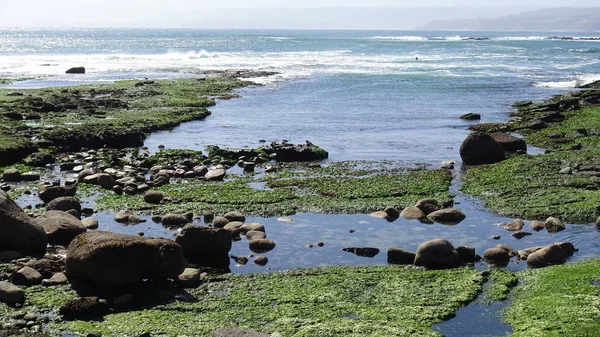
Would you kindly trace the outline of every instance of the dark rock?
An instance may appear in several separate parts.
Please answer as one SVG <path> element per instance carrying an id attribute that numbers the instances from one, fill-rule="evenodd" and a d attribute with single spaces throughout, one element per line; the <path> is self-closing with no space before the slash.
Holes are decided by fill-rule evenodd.
<path id="1" fill-rule="evenodd" d="M 272 250 L 276 247 L 276 243 L 270 240 L 264 239 L 259 239 L 257 240 L 253 240 L 249 242 L 249 247 L 252 252 L 262 254 L 262 253 L 266 253 Z"/>
<path id="2" fill-rule="evenodd" d="M 535 220 L 530 223 L 530 225 L 531 229 L 537 232 L 537 231 L 541 231 L 541 230 L 545 229 L 545 224 L 542 222 Z"/>
<path id="3" fill-rule="evenodd" d="M 11 282 L 16 285 L 30 286 L 37 285 L 41 284 L 43 277 L 39 272 L 32 268 L 27 266 L 22 268 L 16 272 L 11 276 Z"/>
<path id="4" fill-rule="evenodd" d="M 34 220 L 45 229 L 48 239 L 48 243 L 53 244 L 66 246 L 78 235 L 86 231 L 87 229 L 78 218 L 62 211 L 49 211 Z"/>
<path id="5" fill-rule="evenodd" d="M 65 268 L 65 264 L 63 260 L 39 259 L 41 260 L 33 260 L 26 263 L 26 266 L 30 267 L 41 273 L 44 278 L 51 278 L 55 273 L 63 272 Z"/>
<path id="6" fill-rule="evenodd" d="M 105 285 L 118 285 L 138 282 L 143 279 L 162 280 L 170 278 L 177 278 L 183 271 L 187 264 L 183 252 L 182 247 L 173 241 L 164 239 L 143 238 L 135 235 L 128 235 L 97 231 L 83 233 L 73 240 L 68 248 L 66 264 L 66 272 L 69 278 L 82 279 Z"/>
<path id="7" fill-rule="evenodd" d="M 429 214 L 439 210 L 441 209 L 441 206 L 437 200 L 428 198 L 430 199 L 425 199 L 419 200 L 415 206 L 421 210 L 425 215 L 429 215 Z"/>
<path id="8" fill-rule="evenodd" d="M 179 285 L 183 288 L 195 288 L 199 286 L 201 281 L 201 274 L 200 270 L 192 268 L 186 268 L 181 275 L 178 276 L 178 281 Z"/>
<path id="9" fill-rule="evenodd" d="M 490 164 L 499 162 L 505 159 L 505 151 L 501 144 L 500 144 L 493 138 L 490 135 L 482 133 L 472 133 L 465 139 L 460 148 L 460 155 L 464 163 L 468 165 Z"/>
<path id="10" fill-rule="evenodd" d="M 94 230 L 99 228 L 99 223 L 97 219 L 89 217 L 82 220 L 81 221 L 82 224 L 89 230 Z"/>
<path id="11" fill-rule="evenodd" d="M 510 255 L 506 250 L 499 248 L 495 247 L 493 248 L 487 249 L 484 253 L 484 259 L 489 263 L 499 265 L 507 265 L 510 260 Z"/>
<path id="12" fill-rule="evenodd" d="M 223 217 L 231 222 L 235 221 L 244 222 L 246 221 L 246 219 L 244 215 L 237 211 L 227 212 Z"/>
<path id="13" fill-rule="evenodd" d="M 523 250 L 519 250 L 518 252 L 518 256 L 520 260 L 527 260 L 529 255 L 545 247 L 543 246 L 538 246 L 534 247 L 531 247 Z"/>
<path id="14" fill-rule="evenodd" d="M 26 172 L 21 175 L 21 179 L 24 181 L 39 181 L 41 176 L 40 173 L 32 171 L 28 171 L 30 172 Z"/>
<path id="15" fill-rule="evenodd" d="M 8 169 L 4 171 L 2 177 L 3 180 L 9 182 L 19 182 L 21 179 L 21 174 L 19 170 L 15 169 Z"/>
<path id="16" fill-rule="evenodd" d="M 247 257 L 243 256 L 238 256 L 232 255 L 230 256 L 237 264 L 242 265 L 246 265 L 249 261 Z"/>
<path id="17" fill-rule="evenodd" d="M 227 219 L 226 218 L 217 216 L 217 217 L 214 218 L 213 222 L 213 226 L 218 228 L 222 228 L 226 226 L 230 221 Z M 206 217 L 205 218 L 206 220 Z"/>
<path id="18" fill-rule="evenodd" d="M 527 144 L 523 139 L 503 133 L 494 133 L 489 135 L 495 140 L 503 147 L 506 152 L 515 153 L 527 153 Z"/>
<path id="19" fill-rule="evenodd" d="M 516 232 L 511 235 L 517 239 L 521 239 L 527 236 L 530 236 L 534 234 L 528 232 L 524 232 L 520 231 L 521 232 Z"/>
<path id="20" fill-rule="evenodd" d="M 100 318 L 109 312 L 109 308 L 106 301 L 95 297 L 84 297 L 69 301 L 61 307 L 60 306 L 59 312 L 65 320 L 84 320 Z"/>
<path id="21" fill-rule="evenodd" d="M 400 217 L 400 213 L 396 208 L 389 206 L 385 208 L 384 211 L 387 215 L 389 219 L 397 219 Z"/>
<path id="22" fill-rule="evenodd" d="M 546 228 L 549 233 L 556 233 L 565 230 L 566 228 L 565 224 L 560 220 L 556 218 L 552 217 L 551 217 L 546 220 L 545 225 Z"/>
<path id="23" fill-rule="evenodd" d="M 129 210 L 123 210 L 119 212 L 115 215 L 114 219 L 117 223 L 128 224 L 135 224 L 143 222 L 145 222 L 146 221 L 142 219 Z"/>
<path id="24" fill-rule="evenodd" d="M 68 283 L 68 279 L 64 273 L 56 273 L 49 279 L 45 279 L 42 281 L 42 285 L 45 286 L 51 286 L 60 285 Z"/>
<path id="25" fill-rule="evenodd" d="M 109 190 L 113 188 L 116 184 L 114 177 L 109 174 L 105 173 L 101 173 L 97 175 L 97 184 L 101 187 Z"/>
<path id="26" fill-rule="evenodd" d="M 38 224 L 23 211 L 9 196 L 6 192 L 0 191 L 0 247 L 4 250 L 13 250 L 24 253 L 45 253 L 48 239 L 44 228 Z"/>
<path id="27" fill-rule="evenodd" d="M 18 259 L 23 258 L 23 254 L 19 252 L 10 250 L 6 250 L 8 251 L 1 251 L 0 254 L 0 263 L 8 263 Z"/>
<path id="28" fill-rule="evenodd" d="M 229 231 L 222 229 L 196 226 L 192 225 L 188 225 L 183 228 L 181 232 L 176 238 L 176 242 L 182 246 L 185 256 L 189 262 L 197 264 L 206 267 L 227 268 L 229 265 L 229 252 L 232 246 L 232 238 Z"/>
<path id="29" fill-rule="evenodd" d="M 456 248 L 456 250 L 460 259 L 463 263 L 472 263 L 476 262 L 476 252 L 475 248 L 466 246 L 460 246 Z"/>
<path id="30" fill-rule="evenodd" d="M 361 257 L 367 257 L 372 258 L 378 255 L 380 251 L 379 249 L 370 247 L 351 247 L 347 248 L 342 248 L 343 251 L 351 253 Z"/>
<path id="31" fill-rule="evenodd" d="M 162 221 L 162 225 L 168 227 L 180 227 L 190 223 L 192 221 L 190 221 L 184 216 L 180 214 L 176 214 L 170 213 L 163 216 Z"/>
<path id="32" fill-rule="evenodd" d="M 476 113 L 467 113 L 463 115 L 462 114 L 459 118 L 461 119 L 468 120 L 479 120 L 481 119 L 481 115 Z"/>
<path id="33" fill-rule="evenodd" d="M 554 243 L 534 252 L 529 255 L 527 259 L 527 263 L 530 268 L 541 268 L 553 265 L 561 264 L 565 262 L 565 260 L 574 253 L 567 251 L 560 246 L 562 245 Z M 565 247 L 569 250 L 573 245 Z"/>
<path id="34" fill-rule="evenodd" d="M 261 266 L 265 266 L 267 265 L 269 261 L 267 257 L 263 256 L 258 256 L 254 259 L 254 263 L 257 265 Z"/>
<path id="35" fill-rule="evenodd" d="M 85 74 L 86 70 L 85 67 L 75 67 L 68 69 L 66 72 L 66 74 Z"/>
<path id="36" fill-rule="evenodd" d="M 463 221 L 467 217 L 464 213 L 457 209 L 453 208 L 444 209 L 431 213 L 426 217 L 430 220 L 442 224 L 455 225 Z"/>
<path id="37" fill-rule="evenodd" d="M 387 261 L 389 264 L 410 265 L 414 263 L 416 255 L 415 253 L 400 248 L 392 247 L 388 249 L 387 257 Z"/>
<path id="38" fill-rule="evenodd" d="M 457 267 L 461 265 L 461 262 L 458 253 L 451 243 L 444 239 L 441 238 L 428 241 L 423 243 L 418 246 L 414 263 L 417 266 L 422 266 L 428 269 L 445 269 Z"/>
<path id="39" fill-rule="evenodd" d="M 503 250 L 508 253 L 510 257 L 513 257 L 518 255 L 518 253 L 515 249 L 510 246 L 506 244 L 499 244 L 494 247 L 497 248 L 498 248 Z"/>
<path id="40" fill-rule="evenodd" d="M 24 303 L 25 301 L 25 292 L 21 289 L 11 283 L 4 281 L 0 281 L 0 302 L 7 304 L 11 306 Z"/>
<path id="41" fill-rule="evenodd" d="M 264 231 L 255 231 L 253 230 L 251 231 L 246 232 L 246 238 L 251 241 L 254 240 L 262 239 L 266 239 L 267 237 Z"/>
<path id="42" fill-rule="evenodd" d="M 49 211 L 61 211 L 65 212 L 72 209 L 76 210 L 77 212 L 81 212 L 82 207 L 80 201 L 73 197 L 68 196 L 66 197 L 60 197 L 53 200 L 45 207 Z"/>
<path id="43" fill-rule="evenodd" d="M 38 194 L 41 200 L 48 203 L 57 198 L 68 196 L 73 197 L 77 190 L 77 185 L 65 186 L 53 186 L 43 185 L 38 188 Z"/>

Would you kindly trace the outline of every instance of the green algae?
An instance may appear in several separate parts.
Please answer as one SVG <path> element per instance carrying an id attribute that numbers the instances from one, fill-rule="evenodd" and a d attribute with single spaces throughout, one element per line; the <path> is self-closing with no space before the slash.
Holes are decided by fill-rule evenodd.
<path id="1" fill-rule="evenodd" d="M 179 336 L 210 336 L 215 329 L 223 327 L 233 327 L 268 332 L 278 332 L 287 337 L 312 336 L 441 336 L 430 329 L 431 326 L 454 316 L 455 312 L 478 296 L 485 281 L 484 272 L 470 269 L 460 269 L 441 271 L 430 271 L 401 267 L 332 267 L 320 269 L 299 270 L 272 274 L 229 275 L 205 279 L 204 283 L 199 288 L 188 290 L 188 300 L 156 305 L 143 310 L 110 314 L 98 321 L 56 321 L 49 324 L 50 332 L 100 333 L 104 336 L 139 335 L 145 331 L 154 335 Z M 60 288 L 37 292 L 38 288 L 27 288 L 28 299 L 23 310 L 42 307 L 53 312 L 71 295 L 71 291 Z M 66 295 L 59 295 L 63 289 Z"/>
<path id="2" fill-rule="evenodd" d="M 490 279 L 491 284 L 485 288 L 484 297 L 485 301 L 489 303 L 507 300 L 509 295 L 514 288 L 518 285 L 518 278 L 513 272 L 507 271 L 503 269 L 494 269 L 490 271 L 489 281 Z"/>
<path id="3" fill-rule="evenodd" d="M 528 270 L 520 273 L 521 285 L 515 291 L 511 304 L 504 313 L 505 320 L 514 327 L 514 337 L 561 336 L 578 337 L 588 337 L 597 336 L 600 329 L 600 273 L 600 260 L 595 259 L 588 261 L 534 270 Z"/>

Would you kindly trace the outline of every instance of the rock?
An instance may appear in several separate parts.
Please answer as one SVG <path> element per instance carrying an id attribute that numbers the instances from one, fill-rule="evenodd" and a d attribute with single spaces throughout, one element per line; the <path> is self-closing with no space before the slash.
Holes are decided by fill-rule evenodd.
<path id="1" fill-rule="evenodd" d="M 81 216 L 79 212 L 77 210 L 73 209 L 66 211 L 65 213 L 69 214 L 73 216 L 79 220 L 80 220 Z"/>
<path id="2" fill-rule="evenodd" d="M 77 212 L 81 212 L 82 207 L 80 201 L 73 197 L 68 196 L 64 197 L 60 197 L 50 201 L 46 207 L 47 211 L 62 211 L 66 212 L 72 209 L 76 210 Z"/>
<path id="3" fill-rule="evenodd" d="M 479 120 L 481 119 L 481 115 L 476 113 L 467 113 L 465 114 L 464 114 L 459 117 L 460 119 L 469 120 Z"/>
<path id="4" fill-rule="evenodd" d="M 25 301 L 25 292 L 21 289 L 11 283 L 4 281 L 0 281 L 0 302 L 4 303 L 11 306 L 14 306 L 18 304 L 23 304 Z"/>
<path id="5" fill-rule="evenodd" d="M 73 197 L 77 190 L 77 185 L 65 186 L 53 186 L 43 185 L 38 188 L 38 194 L 41 200 L 47 203 L 57 198 L 62 197 L 68 196 Z"/>
<path id="6" fill-rule="evenodd" d="M 416 220 L 421 219 L 426 217 L 425 213 L 419 208 L 415 206 L 412 206 L 405 208 L 400 214 L 401 217 L 408 220 Z"/>
<path id="7" fill-rule="evenodd" d="M 180 214 L 169 213 L 162 217 L 162 225 L 168 227 L 180 227 L 190 223 L 192 221 L 190 221 L 184 216 Z"/>
<path id="8" fill-rule="evenodd" d="M 27 313 L 23 318 L 23 320 L 30 322 L 30 321 L 34 322 L 38 320 L 38 316 L 34 313 Z"/>
<path id="9" fill-rule="evenodd" d="M 528 232 L 524 232 L 520 231 L 521 232 L 516 232 L 511 235 L 517 239 L 521 239 L 527 236 L 530 236 L 534 234 Z"/>
<path id="10" fill-rule="evenodd" d="M 73 67 L 69 69 L 64 73 L 69 74 L 85 74 L 86 70 L 85 67 Z"/>
<path id="11" fill-rule="evenodd" d="M 244 222 L 246 221 L 246 219 L 244 215 L 237 211 L 227 212 L 223 217 L 231 222 L 235 221 Z"/>
<path id="12" fill-rule="evenodd" d="M 39 272 L 32 268 L 27 266 L 22 268 L 12 275 L 11 276 L 11 282 L 16 285 L 28 286 L 37 285 L 41 284 L 43 277 Z"/>
<path id="13" fill-rule="evenodd" d="M 21 209 L 9 196 L 6 192 L 0 190 L 0 247 L 4 250 L 13 250 L 24 253 L 45 253 L 48 239 L 44 228 L 38 224 Z"/>
<path id="14" fill-rule="evenodd" d="M 51 278 L 54 274 L 59 272 L 63 272 L 65 268 L 65 264 L 63 260 L 39 259 L 41 260 L 32 260 L 26 263 L 26 266 L 30 267 L 34 269 L 40 273 L 45 278 Z"/>
<path id="15" fill-rule="evenodd" d="M 262 239 L 266 239 L 267 237 L 264 231 L 248 231 L 246 234 L 246 238 L 251 241 L 254 240 Z"/>
<path id="16" fill-rule="evenodd" d="M 99 228 L 99 223 L 97 219 L 89 217 L 82 220 L 81 221 L 82 224 L 89 230 L 94 230 Z"/>
<path id="17" fill-rule="evenodd" d="M 463 221 L 466 217 L 464 213 L 457 209 L 453 208 L 444 209 L 428 214 L 427 218 L 432 221 L 443 224 L 454 225 L 459 223 Z"/>
<path id="18" fill-rule="evenodd" d="M 410 265 L 414 263 L 416 255 L 415 253 L 400 248 L 392 247 L 388 249 L 387 257 L 387 261 L 389 264 Z"/>
<path id="19" fill-rule="evenodd" d="M 262 253 L 266 253 L 272 250 L 276 247 L 276 243 L 270 240 L 264 239 L 259 239 L 257 240 L 253 240 L 249 242 L 249 247 L 252 252 L 262 254 Z"/>
<path id="20" fill-rule="evenodd" d="M 500 144 L 493 138 L 487 134 L 475 132 L 471 134 L 465 139 L 460 148 L 460 155 L 464 163 L 468 165 L 490 164 L 499 162 L 505 159 L 505 151 L 501 144 Z"/>
<path id="21" fill-rule="evenodd" d="M 247 257 L 243 256 L 238 256 L 232 255 L 230 256 L 237 264 L 242 265 L 246 265 L 249 261 Z"/>
<path id="22" fill-rule="evenodd" d="M 561 174 L 569 175 L 573 173 L 573 170 L 569 167 L 567 167 L 562 169 L 558 172 Z"/>
<path id="23" fill-rule="evenodd" d="M 244 223 L 240 228 L 241 232 L 243 233 L 247 233 L 251 231 L 256 231 L 265 232 L 265 226 L 259 223 Z"/>
<path id="24" fill-rule="evenodd" d="M 545 224 L 539 221 L 535 220 L 530 223 L 530 225 L 531 229 L 537 232 L 537 231 L 541 231 L 541 230 L 545 229 Z"/>
<path id="25" fill-rule="evenodd" d="M 428 269 L 445 269 L 457 267 L 461 265 L 461 262 L 458 253 L 451 243 L 444 239 L 440 238 L 422 243 L 418 246 L 414 263 L 415 266 L 422 266 Z"/>
<path id="26" fill-rule="evenodd" d="M 497 248 L 501 249 L 505 251 L 509 254 L 510 257 L 513 257 L 518 255 L 518 253 L 515 249 L 510 246 L 506 244 L 499 244 L 494 247 Z"/>
<path id="27" fill-rule="evenodd" d="M 228 224 L 224 226 L 223 229 L 231 232 L 233 236 L 234 235 L 238 235 L 242 232 L 241 228 L 244 224 L 244 223 L 236 221 L 232 222 L 226 223 Z"/>
<path id="28" fill-rule="evenodd" d="M 20 252 L 9 250 L 5 251 L 1 251 L 0 254 L 0 263 L 8 263 L 18 259 L 23 258 L 23 254 L 20 253 Z"/>
<path id="29" fill-rule="evenodd" d="M 116 182 L 113 176 L 107 173 L 101 173 L 97 175 L 97 184 L 101 187 L 108 190 L 112 189 L 116 184 Z"/>
<path id="30" fill-rule="evenodd" d="M 230 221 L 227 219 L 223 217 L 218 216 L 214 218 L 213 222 L 213 226 L 218 228 L 222 228 L 226 226 Z"/>
<path id="31" fill-rule="evenodd" d="M 455 247 L 460 259 L 463 263 L 475 263 L 476 261 L 476 252 L 475 248 L 466 246 Z"/>
<path id="32" fill-rule="evenodd" d="M 522 139 L 505 133 L 493 133 L 489 135 L 504 148 L 504 151 L 512 153 L 527 153 L 527 146 L 526 141 Z"/>
<path id="33" fill-rule="evenodd" d="M 64 273 L 56 273 L 49 279 L 45 279 L 42 281 L 42 285 L 45 286 L 51 286 L 60 285 L 68 283 L 68 279 Z"/>
<path id="34" fill-rule="evenodd" d="M 193 168 L 193 171 L 197 177 L 203 177 L 208 173 L 208 169 L 204 166 L 197 166 Z"/>
<path id="35" fill-rule="evenodd" d="M 68 301 L 67 303 L 60 307 L 59 312 L 65 320 L 83 320 L 96 319 L 101 317 L 108 313 L 109 309 L 107 302 L 97 297 L 84 297 Z"/>
<path id="36" fill-rule="evenodd" d="M 596 221 L 596 227 L 600 229 L 600 217 L 598 217 L 598 219 Z"/>
<path id="37" fill-rule="evenodd" d="M 545 224 L 546 230 L 547 228 L 548 233 L 556 233 L 565 230 L 566 228 L 565 224 L 560 220 L 556 218 L 552 217 L 550 217 L 546 220 Z"/>
<path id="38" fill-rule="evenodd" d="M 553 265 L 561 264 L 565 262 L 566 258 L 572 255 L 572 253 L 570 254 L 562 248 L 560 244 L 553 243 L 547 246 L 530 254 L 527 259 L 527 263 L 530 268 L 541 268 Z"/>
<path id="39" fill-rule="evenodd" d="M 19 182 L 21 179 L 21 174 L 19 170 L 15 169 L 8 169 L 3 172 L 2 179 L 7 182 Z"/>
<path id="40" fill-rule="evenodd" d="M 176 238 L 176 242 L 182 246 L 185 256 L 189 262 L 197 264 L 206 267 L 227 268 L 229 265 L 229 252 L 232 246 L 232 240 L 231 233 L 227 230 L 215 228 L 195 226 L 196 225 L 187 225 L 181 231 Z"/>
<path id="41" fill-rule="evenodd" d="M 397 219 L 400 217 L 400 213 L 396 208 L 389 206 L 385 208 L 384 211 L 387 215 L 389 219 Z"/>
<path id="42" fill-rule="evenodd" d="M 386 219 L 388 218 L 388 214 L 386 212 L 382 211 L 378 211 L 370 214 L 370 216 L 374 217 L 375 218 L 382 219 Z"/>
<path id="43" fill-rule="evenodd" d="M 164 239 L 143 238 L 138 236 L 111 233 L 100 231 L 83 233 L 73 240 L 68 248 L 66 263 L 66 274 L 71 278 L 87 280 L 104 285 L 119 285 L 139 282 L 143 279 L 162 280 L 179 276 L 186 267 L 187 263 L 184 257 L 182 247 L 173 241 Z"/>
<path id="44" fill-rule="evenodd" d="M 517 232 L 522 230 L 524 226 L 524 221 L 521 219 L 516 219 L 504 225 L 504 229 L 505 228 L 510 231 L 514 231 Z"/>
<path id="45" fill-rule="evenodd" d="M 574 246 L 572 243 L 568 242 L 557 242 L 559 243 L 555 243 L 559 246 L 566 252 L 568 257 L 572 256 L 578 249 L 574 247 Z"/>
<path id="46" fill-rule="evenodd" d="M 264 256 L 258 256 L 254 259 L 254 263 L 257 265 L 262 266 L 266 266 L 268 263 L 268 258 Z"/>
<path id="47" fill-rule="evenodd" d="M 372 258 L 378 255 L 380 251 L 379 249 L 370 247 L 351 247 L 347 248 L 342 248 L 343 251 L 351 253 L 361 257 L 367 257 Z"/>
<path id="48" fill-rule="evenodd" d="M 30 172 L 26 172 L 21 175 L 21 179 L 24 181 L 29 181 L 29 182 L 41 180 L 40 179 L 41 176 L 40 173 L 32 171 L 28 171 Z"/>
<path id="49" fill-rule="evenodd" d="M 424 199 L 420 200 L 416 203 L 415 207 L 419 208 L 426 216 L 432 213 L 441 209 L 441 207 L 438 201 L 434 199 Z"/>
<path id="50" fill-rule="evenodd" d="M 144 195 L 144 199 L 147 203 L 156 204 L 160 204 L 160 202 L 164 199 L 164 195 L 162 192 L 158 191 L 150 190 L 151 191 L 147 191 Z"/>
<path id="51" fill-rule="evenodd" d="M 531 247 L 523 250 L 519 250 L 518 252 L 518 256 L 520 260 L 527 260 L 528 256 L 533 253 L 545 247 L 543 246 L 538 246 L 536 247 Z"/>
<path id="52" fill-rule="evenodd" d="M 455 167 L 455 162 L 453 161 L 443 161 L 441 164 L 440 169 L 449 170 L 453 170 Z"/>
<path id="53" fill-rule="evenodd" d="M 79 219 L 72 215 L 62 211 L 49 211 L 34 220 L 43 227 L 48 237 L 48 243 L 59 245 L 66 246 L 78 235 L 87 231 L 87 228 L 83 225 Z"/>
<path id="54" fill-rule="evenodd" d="M 79 172 L 77 176 L 77 180 L 79 183 L 83 183 L 85 180 L 85 178 L 90 176 L 94 175 L 92 171 L 87 169 L 82 170 L 84 171 Z M 94 183 L 95 185 L 95 182 Z"/>
<path id="55" fill-rule="evenodd" d="M 210 181 L 218 181 L 223 180 L 226 174 L 226 170 L 224 169 L 215 169 L 217 168 L 209 170 L 204 176 L 204 179 Z"/>
<path id="56" fill-rule="evenodd" d="M 510 260 L 510 255 L 506 250 L 499 248 L 495 247 L 493 248 L 487 249 L 484 253 L 484 258 L 488 263 L 500 265 L 507 265 Z"/>
<path id="57" fill-rule="evenodd" d="M 231 328 L 220 328 L 222 329 L 218 329 L 213 333 L 212 337 L 272 337 L 272 336 L 268 334 L 251 331 L 242 330 Z"/>
<path id="58" fill-rule="evenodd" d="M 123 210 L 119 212 L 115 215 L 114 219 L 117 223 L 126 224 L 135 224 L 143 222 L 145 222 L 146 221 L 142 219 L 129 210 Z"/>
<path id="59" fill-rule="evenodd" d="M 197 269 L 191 268 L 186 268 L 181 275 L 178 276 L 178 281 L 179 285 L 183 288 L 195 288 L 199 286 L 200 285 L 201 277 L 201 271 Z"/>

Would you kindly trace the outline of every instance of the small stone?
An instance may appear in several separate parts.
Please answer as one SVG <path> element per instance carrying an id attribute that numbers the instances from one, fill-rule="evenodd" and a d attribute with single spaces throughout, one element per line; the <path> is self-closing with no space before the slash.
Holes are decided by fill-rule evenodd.
<path id="1" fill-rule="evenodd" d="M 223 217 L 218 216 L 214 218 L 213 222 L 213 226 L 219 228 L 224 228 L 230 221 L 227 219 Z"/>
<path id="2" fill-rule="evenodd" d="M 516 219 L 504 225 L 505 228 L 510 231 L 514 231 L 517 232 L 522 230 L 524 226 L 524 221 L 521 219 Z"/>
<path id="3" fill-rule="evenodd" d="M 528 232 L 524 232 L 520 231 L 521 232 L 516 232 L 511 235 L 517 239 L 521 239 L 527 236 L 533 235 L 533 234 Z"/>
<path id="4" fill-rule="evenodd" d="M 535 220 L 530 223 L 530 225 L 531 229 L 537 232 L 542 230 L 545 228 L 545 224 L 544 223 L 537 220 Z"/>
<path id="5" fill-rule="evenodd" d="M 119 212 L 115 215 L 114 220 L 119 223 L 126 224 L 135 224 L 143 222 L 145 222 L 146 221 L 140 218 L 131 211 L 129 210 L 124 210 Z"/>
<path id="6" fill-rule="evenodd" d="M 263 266 L 267 265 L 269 260 L 268 259 L 267 257 L 263 256 L 257 256 L 254 260 L 254 262 L 256 265 Z"/>
<path id="7" fill-rule="evenodd" d="M 163 226 L 172 227 L 181 227 L 191 222 L 184 216 L 180 214 L 169 213 L 162 218 L 162 224 Z"/>
<path id="8" fill-rule="evenodd" d="M 384 211 L 390 219 L 397 219 L 400 217 L 400 213 L 396 208 L 389 206 L 385 208 Z"/>
<path id="9" fill-rule="evenodd" d="M 545 225 L 548 232 L 549 233 L 556 233 L 562 231 L 566 229 L 565 225 L 561 220 L 554 217 L 550 217 L 546 220 Z"/>
<path id="10" fill-rule="evenodd" d="M 45 286 L 51 286 L 60 285 L 68 283 L 68 279 L 64 273 L 55 273 L 50 279 L 46 279 L 42 281 L 42 285 Z"/>
<path id="11" fill-rule="evenodd" d="M 158 204 L 164 199 L 164 195 L 162 192 L 158 191 L 150 190 L 151 191 L 147 191 L 144 195 L 144 201 L 148 203 L 154 204 Z"/>
<path id="12" fill-rule="evenodd" d="M 501 238 L 501 236 L 499 235 L 493 235 L 491 238 L 494 240 L 500 240 Z"/>
<path id="13" fill-rule="evenodd" d="M 180 285 L 184 288 L 196 288 L 200 283 L 201 278 L 201 274 L 200 270 L 192 268 L 186 268 L 182 274 L 178 276 L 178 281 Z"/>
<path id="14" fill-rule="evenodd" d="M 495 247 L 489 249 L 484 252 L 484 259 L 490 263 L 492 264 L 505 265 L 510 261 L 510 256 L 508 252 L 500 248 Z"/>
<path id="15" fill-rule="evenodd" d="M 267 237 L 265 233 L 266 232 L 253 230 L 252 231 L 248 231 L 246 234 L 246 238 L 251 241 L 254 240 L 262 239 L 266 239 Z"/>
<path id="16" fill-rule="evenodd" d="M 279 222 L 283 222 L 290 223 L 294 221 L 292 218 L 288 217 L 281 217 L 276 220 Z"/>
<path id="17" fill-rule="evenodd" d="M 28 321 L 28 322 L 33 321 L 33 322 L 37 321 L 38 317 L 35 313 L 27 313 L 23 318 L 23 320 Z"/>
<path id="18" fill-rule="evenodd" d="M 240 228 L 243 233 L 246 233 L 252 231 L 258 231 L 265 232 L 265 226 L 259 223 L 244 223 Z"/>
<path id="19" fill-rule="evenodd" d="M 235 221 L 244 222 L 246 221 L 246 219 L 244 215 L 237 211 L 227 212 L 223 217 L 225 218 L 229 221 L 231 222 Z"/>
<path id="20" fill-rule="evenodd" d="M 231 257 L 237 264 L 242 265 L 246 265 L 249 261 L 247 257 L 243 256 L 238 256 L 232 255 Z"/>
<path id="21" fill-rule="evenodd" d="M 99 223 L 97 219 L 95 218 L 87 217 L 89 218 L 85 218 L 80 222 L 89 230 L 94 230 L 99 228 Z"/>
<path id="22" fill-rule="evenodd" d="M 270 240 L 263 239 L 259 239 L 257 240 L 253 240 L 249 242 L 249 247 L 252 252 L 257 253 L 264 253 L 268 252 L 272 250 L 276 247 L 276 243 Z"/>
<path id="23" fill-rule="evenodd" d="M 323 242 L 319 242 L 318 241 L 317 246 L 322 247 L 324 247 L 325 243 Z"/>

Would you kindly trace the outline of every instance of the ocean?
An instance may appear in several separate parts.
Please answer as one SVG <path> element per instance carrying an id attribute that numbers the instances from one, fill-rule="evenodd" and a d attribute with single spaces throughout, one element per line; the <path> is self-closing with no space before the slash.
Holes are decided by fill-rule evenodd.
<path id="1" fill-rule="evenodd" d="M 460 161 L 458 149 L 472 123 L 457 118 L 468 111 L 482 114 L 482 122 L 501 122 L 509 118 L 512 103 L 519 100 L 542 100 L 600 78 L 600 41 L 582 40 L 590 34 L 569 34 L 574 40 L 548 39 L 557 33 L 428 32 L 414 31 L 294 31 L 107 29 L 2 29 L 0 33 L 0 76 L 36 78 L 8 85 L 22 88 L 99 83 L 132 78 L 177 78 L 197 75 L 208 70 L 244 69 L 277 72 L 275 76 L 249 79 L 264 85 L 240 90 L 240 98 L 219 102 L 207 120 L 186 123 L 172 130 L 154 133 L 145 142 L 154 151 L 161 145 L 171 148 L 203 149 L 210 144 L 235 147 L 260 146 L 259 140 L 275 141 L 285 139 L 298 144 L 308 140 L 330 151 L 330 161 L 359 160 L 393 160 L 408 164 L 427 163 L 436 167 L 444 160 Z M 373 259 L 360 258 L 340 250 L 348 246 L 401 247 L 414 250 L 421 241 L 447 236 L 455 245 L 471 245 L 481 252 L 490 247 L 490 236 L 507 233 L 497 223 L 509 220 L 490 213 L 476 200 L 459 193 L 456 179 L 453 188 L 461 209 L 467 213 L 467 220 L 457 227 L 431 226 L 400 220 L 392 224 L 363 215 L 296 214 L 292 224 L 283 224 L 274 219 L 251 218 L 268 226 L 269 235 L 278 245 L 269 262 L 270 271 L 299 267 L 330 265 L 387 264 L 383 253 Z M 511 243 L 518 249 L 567 239 L 582 249 L 576 259 L 600 255 L 597 243 L 600 232 L 588 225 L 573 225 L 566 231 L 553 236 L 542 234 L 515 242 L 509 235 L 496 243 Z M 149 236 L 172 237 L 172 232 L 160 226 L 150 227 L 144 224 L 125 228 L 111 221 L 113 214 L 99 213 L 101 229 L 134 233 L 143 231 Z M 64 71 L 74 66 L 85 66 L 88 72 L 83 75 L 66 75 Z M 263 271 L 261 267 L 249 265 L 232 271 L 241 273 Z M 325 248 L 309 250 L 305 244 L 326 241 Z M 247 254 L 243 245 L 236 245 L 231 253 Z M 348 235 L 348 228 L 357 229 L 362 235 Z M 511 268 L 525 268 L 511 263 Z"/>

